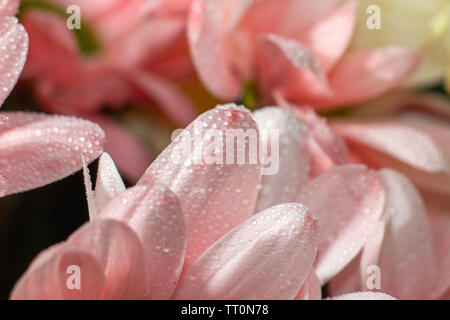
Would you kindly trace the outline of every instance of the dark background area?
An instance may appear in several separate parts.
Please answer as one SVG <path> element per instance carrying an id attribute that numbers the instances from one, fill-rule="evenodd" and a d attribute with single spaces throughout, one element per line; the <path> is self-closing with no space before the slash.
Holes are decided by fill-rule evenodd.
<path id="1" fill-rule="evenodd" d="M 53 184 L 17 195 L 13 195 L 0 199 L 0 299 L 7 299 L 15 283 L 23 273 L 36 255 L 41 251 L 56 243 L 63 241 L 78 227 L 88 220 L 88 213 L 82 174 L 80 170 L 76 174 Z M 98 160 L 89 166 L 92 175 L 95 175 Z"/>

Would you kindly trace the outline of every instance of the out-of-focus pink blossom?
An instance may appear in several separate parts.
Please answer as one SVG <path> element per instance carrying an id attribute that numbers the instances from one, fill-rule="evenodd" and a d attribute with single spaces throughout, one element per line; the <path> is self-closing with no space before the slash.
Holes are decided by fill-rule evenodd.
<path id="1" fill-rule="evenodd" d="M 143 102 L 147 105 L 156 104 L 177 124 L 184 126 L 193 120 L 195 113 L 194 107 L 175 82 L 193 71 L 186 48 L 184 18 L 175 15 L 165 16 L 148 15 L 147 2 L 142 0 L 112 1 L 82 1 L 50 0 L 46 1 L 51 10 L 47 10 L 33 6 L 34 0 L 24 0 L 22 6 L 21 19 L 30 36 L 29 56 L 24 72 L 23 79 L 31 79 L 40 106 L 51 112 L 78 116 L 91 120 L 96 120 L 109 135 L 106 149 L 114 158 L 121 171 L 132 181 L 136 181 L 151 161 L 148 149 L 137 137 L 125 128 L 120 128 L 109 118 L 99 112 L 107 108 L 115 110 L 130 103 Z M 70 16 L 64 12 L 71 4 L 80 7 L 81 21 L 81 29 L 70 30 L 66 25 L 66 20 Z M 124 152 L 123 145 L 133 146 L 137 166 L 116 155 Z"/>
<path id="2" fill-rule="evenodd" d="M 194 113 L 191 105 L 168 79 L 185 73 L 189 66 L 186 58 L 176 52 L 183 43 L 184 28 L 183 19 L 175 17 L 149 17 L 145 15 L 146 1 L 141 0 L 123 1 L 103 1 L 93 4 L 89 1 L 77 1 L 51 0 L 47 2 L 56 9 L 51 11 L 34 8 L 31 0 L 23 3 L 23 22 L 30 35 L 30 56 L 25 71 L 25 76 L 37 79 L 37 91 L 45 106 L 51 111 L 61 113 L 79 114 L 97 111 L 105 107 L 115 108 L 119 107 L 140 95 L 153 99 L 179 123 L 186 124 L 193 120 Z M 66 15 L 59 16 L 55 12 L 64 11 L 71 5 L 77 5 L 80 9 L 82 26 L 79 30 L 69 30 L 66 25 Z M 75 31 L 83 34 L 86 39 L 78 40 Z M 175 101 L 177 105 L 177 113 L 172 110 Z"/>
<path id="3" fill-rule="evenodd" d="M 403 173 L 406 177 L 392 170 L 384 169 L 379 172 L 387 195 L 387 203 L 376 230 L 362 251 L 331 283 L 331 292 L 336 295 L 357 290 L 367 290 L 367 268 L 372 265 L 380 266 L 381 270 L 381 290 L 400 299 L 434 299 L 443 297 L 449 286 L 445 270 L 450 260 L 450 255 L 447 249 L 450 243 L 443 230 L 448 230 L 448 209 L 446 205 L 449 192 L 449 154 L 448 147 L 449 135 L 448 122 L 450 110 L 448 100 L 436 94 L 420 94 L 409 92 L 399 92 L 359 107 L 351 118 L 344 119 L 333 119 L 329 122 L 330 126 L 347 144 L 347 162 L 365 164 L 376 169 L 388 167 Z M 281 106 L 294 110 L 297 116 L 307 120 L 318 119 L 313 112 L 290 104 L 279 98 Z M 327 155 L 324 168 L 330 168 L 338 163 Z M 313 142 L 310 152 L 314 154 L 315 147 Z M 408 178 L 420 189 L 420 194 Z"/>
<path id="4" fill-rule="evenodd" d="M 196 125 L 218 130 L 225 137 L 227 129 L 253 129 L 262 134 L 265 128 L 306 127 L 300 122 L 293 124 L 293 117 L 283 116 L 290 111 L 275 108 L 262 110 L 254 118 L 248 110 L 232 105 L 224 105 L 202 114 L 175 139 L 172 143 L 152 164 L 136 186 L 124 191 L 124 186 L 112 160 L 106 154 L 101 158 L 95 191 L 88 184 L 87 192 L 92 221 L 77 231 L 65 243 L 54 246 L 39 255 L 16 285 L 10 297 L 15 299 L 82 298 L 102 298 L 247 299 L 321 299 L 320 285 L 340 271 L 356 256 L 372 233 L 383 211 L 385 201 L 384 190 L 375 172 L 359 165 L 336 166 L 299 188 L 297 179 L 291 179 L 291 172 L 281 170 L 271 179 L 262 178 L 261 162 L 240 164 L 195 163 L 195 159 L 207 152 L 208 140 L 202 144 L 194 144 L 190 158 L 183 157 L 182 149 L 194 137 Z M 297 149 L 308 157 L 304 139 L 290 139 L 291 130 L 281 130 L 280 161 L 285 163 L 292 158 L 287 149 Z M 91 286 L 82 287 L 75 296 L 66 286 L 66 269 L 69 264 L 79 265 L 85 274 L 81 281 L 93 281 Z M 348 298 L 392 298 L 378 293 L 355 293 Z M 270 194 L 283 184 L 287 193 L 274 197 Z M 118 259 L 126 245 L 131 247 L 123 259 Z M 268 197 L 270 201 L 261 198 L 263 189 Z M 310 166 L 305 165 L 300 169 L 308 171 Z M 246 155 L 251 152 L 247 141 Z M 290 192 L 291 188 L 300 192 Z"/>
<path id="5" fill-rule="evenodd" d="M 365 163 L 375 168 L 390 167 L 402 172 L 420 189 L 421 195 L 416 189 L 404 176 L 387 169 L 381 171 L 382 180 L 388 195 L 388 204 L 378 228 L 358 259 L 332 281 L 332 292 L 337 293 L 349 292 L 366 287 L 366 268 L 370 265 L 379 265 L 382 272 L 381 290 L 402 299 L 425 298 L 429 299 L 444 298 L 449 286 L 447 271 L 450 260 L 449 248 L 450 240 L 446 235 L 449 227 L 448 203 L 450 176 L 448 141 L 450 137 L 448 126 L 450 106 L 448 100 L 437 94 L 420 94 L 409 92 L 400 92 L 373 102 L 357 111 L 352 119 L 331 121 L 332 127 L 347 140 L 352 162 Z"/>
<path id="6" fill-rule="evenodd" d="M 36 188 L 63 178 L 82 168 L 82 154 L 84 154 L 86 161 L 91 162 L 103 151 L 104 137 L 103 131 L 96 125 L 87 121 L 61 116 L 51 116 L 34 113 L 12 112 L 0 112 L 0 197 Z M 27 33 L 14 17 L 19 1 L 2 1 L 0 7 L 0 40 L 1 50 L 0 67 L 2 71 L 0 77 L 0 104 L 2 104 L 16 83 L 25 62 L 27 54 L 28 42 Z"/>
<path id="7" fill-rule="evenodd" d="M 251 0 L 247 1 L 207 0 L 195 0 L 192 5 L 188 25 L 188 34 L 192 57 L 197 70 L 206 87 L 214 94 L 225 99 L 235 99 L 242 97 L 244 85 L 250 82 L 256 83 L 259 97 L 266 103 L 274 100 L 274 96 L 280 96 L 289 101 L 299 105 L 309 105 L 316 109 L 324 110 L 345 104 L 361 102 L 381 95 L 405 80 L 415 69 L 421 60 L 419 55 L 398 47 L 389 47 L 384 49 L 345 53 L 355 26 L 355 13 L 356 1 L 351 1 L 342 5 L 337 5 L 339 1 L 333 0 L 320 1 L 306 0 Z"/>

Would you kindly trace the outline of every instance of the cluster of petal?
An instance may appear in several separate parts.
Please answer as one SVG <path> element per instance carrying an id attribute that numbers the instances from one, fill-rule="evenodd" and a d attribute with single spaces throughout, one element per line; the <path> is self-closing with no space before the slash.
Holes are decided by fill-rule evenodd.
<path id="1" fill-rule="evenodd" d="M 118 124 L 109 116 L 101 112 L 105 107 L 115 110 L 133 102 L 159 106 L 176 124 L 185 126 L 195 118 L 195 108 L 175 82 L 193 72 L 187 51 L 184 37 L 185 19 L 174 15 L 166 16 L 154 15 L 147 9 L 148 1 L 141 0 L 109 1 L 23 0 L 19 17 L 29 34 L 30 42 L 29 53 L 22 79 L 31 79 L 35 95 L 41 107 L 47 111 L 81 117 L 99 124 L 109 137 L 105 148 L 111 155 L 124 175 L 131 181 L 136 181 L 149 165 L 152 159 L 147 146 L 137 136 Z M 81 28 L 70 30 L 66 24 L 71 21 L 70 14 L 66 14 L 66 8 L 79 7 Z M 135 154 L 133 163 L 123 157 L 126 153 Z"/>
<path id="2" fill-rule="evenodd" d="M 335 294 L 366 288 L 367 266 L 378 265 L 381 269 L 382 275 L 381 290 L 401 299 L 431 299 L 444 298 L 449 286 L 448 277 L 445 271 L 450 261 L 448 231 L 450 221 L 449 217 L 450 173 L 449 168 L 450 154 L 448 149 L 450 134 L 448 123 L 450 119 L 450 107 L 447 99 L 437 94 L 419 94 L 411 92 L 400 92 L 375 101 L 368 105 L 362 106 L 351 120 L 331 122 L 332 127 L 347 140 L 351 161 L 368 164 L 372 167 L 379 168 L 388 167 L 397 170 L 383 169 L 379 173 L 387 195 L 387 204 L 377 230 L 373 235 L 360 256 L 331 283 Z"/>
<path id="3" fill-rule="evenodd" d="M 215 0 L 195 0 L 192 4 L 188 22 L 188 35 L 192 58 L 200 77 L 205 85 L 211 92 L 219 97 L 230 100 L 241 97 L 244 83 L 255 82 L 264 103 L 269 103 L 278 96 L 300 105 L 310 104 L 313 108 L 322 110 L 346 104 L 361 102 L 381 95 L 404 81 L 418 66 L 421 60 L 419 55 L 401 47 L 393 46 L 370 50 L 363 50 L 345 53 L 351 40 L 355 26 L 357 1 L 350 1 L 343 4 L 335 0 L 318 1 L 308 0 L 263 0 L 237 1 Z"/>
<path id="4" fill-rule="evenodd" d="M 0 197 L 19 192 L 30 190 L 61 179 L 79 170 L 82 166 L 82 154 L 84 154 L 87 162 L 91 162 L 103 152 L 104 134 L 100 127 L 90 122 L 69 117 L 57 116 L 51 116 L 33 113 L 11 112 L 0 112 Z M 26 31 L 13 16 L 16 12 L 20 1 L 1 1 L 0 6 L 0 41 L 1 47 L 0 70 L 1 68 L 0 83 L 1 87 L 0 100 L 1 105 L 14 87 L 21 72 L 27 56 L 28 44 L 28 37 Z"/>
<path id="5" fill-rule="evenodd" d="M 307 126 L 286 109 L 266 108 L 253 115 L 242 107 L 225 104 L 203 114 L 187 127 L 151 165 L 136 186 L 126 190 L 110 157 L 106 153 L 101 157 L 95 190 L 90 188 L 90 177 L 86 173 L 88 199 L 92 220 L 75 232 L 66 242 L 47 249 L 37 257 L 16 285 L 11 295 L 12 299 L 125 299 L 321 299 L 320 286 L 342 270 L 360 251 L 367 242 L 384 210 L 385 193 L 377 173 L 361 165 L 335 166 L 314 179 L 303 178 L 303 185 L 299 186 L 299 179 L 292 179 L 289 171 L 281 170 L 268 180 L 262 176 L 263 162 L 240 164 L 195 163 L 204 154 L 212 142 L 206 138 L 202 143 L 190 144 L 191 152 L 188 158 L 182 158 L 183 145 L 192 140 L 199 123 L 205 128 L 215 128 L 225 137 L 228 128 L 254 129 L 260 133 L 256 142 L 258 146 L 262 145 L 264 128 L 296 128 L 306 134 L 297 139 L 291 136 L 291 130 L 280 130 L 280 162 L 304 172 L 300 175 L 307 178 L 309 169 Z M 81 288 L 75 295 L 67 287 L 67 268 L 77 264 L 85 275 L 81 279 Z M 287 193 L 266 200 L 263 196 L 278 188 L 282 182 Z M 348 298 L 390 298 L 382 294 L 353 294 Z M 249 157 L 251 152 L 247 142 L 245 152 Z M 298 160 L 302 167 L 295 167 Z"/>
<path id="6" fill-rule="evenodd" d="M 380 29 L 370 31 L 367 27 L 367 20 L 370 15 L 367 13 L 369 6 L 375 4 L 371 1 L 361 0 L 358 12 L 358 21 L 353 42 L 351 46 L 352 50 L 371 49 L 396 44 L 412 50 L 420 50 L 423 54 L 423 63 L 419 70 L 408 80 L 408 84 L 424 86 L 436 85 L 445 78 L 447 82 L 447 88 L 450 92 L 450 5 L 447 0 L 434 0 L 426 1 L 414 0 L 410 1 L 394 0 L 383 0 L 375 2 L 379 9 L 379 16 L 381 24 Z M 377 14 L 374 10 L 370 14 Z"/>

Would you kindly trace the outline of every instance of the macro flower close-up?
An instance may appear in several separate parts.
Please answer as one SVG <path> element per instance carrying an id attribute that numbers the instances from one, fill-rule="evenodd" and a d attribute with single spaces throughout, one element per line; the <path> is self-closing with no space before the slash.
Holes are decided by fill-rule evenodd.
<path id="1" fill-rule="evenodd" d="M 176 300 L 171 314 L 216 317 L 221 315 L 277 316 L 281 306 L 260 300 L 450 300 L 450 3 L 446 0 L 146 0 L 4 0 L 0 2 L 0 104 L 0 298 L 7 300 Z M 256 300 L 254 304 L 221 304 L 220 300 Z M 285 312 L 294 312 L 296 304 L 286 306 Z"/>

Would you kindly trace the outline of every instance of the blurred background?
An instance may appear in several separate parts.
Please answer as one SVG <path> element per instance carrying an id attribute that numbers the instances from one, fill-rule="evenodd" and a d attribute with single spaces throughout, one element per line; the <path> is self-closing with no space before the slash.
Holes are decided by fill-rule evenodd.
<path id="1" fill-rule="evenodd" d="M 230 100 L 213 93 L 199 76 L 192 60 L 186 33 L 186 22 L 192 1 L 186 0 L 149 1 L 145 6 L 139 1 L 22 0 L 17 17 L 29 33 L 29 46 L 28 59 L 19 82 L 2 107 L 4 111 L 31 111 L 75 116 L 97 122 L 105 131 L 108 139 L 106 150 L 115 161 L 128 186 L 133 185 L 151 162 L 169 143 L 172 131 L 185 126 L 201 113 L 225 101 L 242 103 L 252 110 L 263 105 L 262 93 L 253 85 L 245 85 L 240 97 Z M 414 88 L 415 92 L 434 92 L 448 100 L 446 76 L 450 75 L 450 0 L 419 1 L 395 0 L 378 1 L 360 0 L 356 12 L 356 27 L 348 51 L 383 47 L 395 44 L 423 54 L 422 66 L 400 88 Z M 0 299 L 7 299 L 13 285 L 38 253 L 51 245 L 64 240 L 77 228 L 89 219 L 82 176 L 79 171 L 70 177 L 38 189 L 0 199 Z M 320 115 L 329 118 L 350 117 L 356 104 L 343 104 L 331 110 L 318 111 Z M 381 14 L 381 29 L 370 30 L 367 26 L 367 19 L 372 13 L 366 10 L 372 4 L 379 6 Z M 77 10 L 66 10 L 73 3 L 81 10 L 80 29 L 77 28 Z M 95 178 L 97 165 L 97 160 L 88 167 Z"/>

